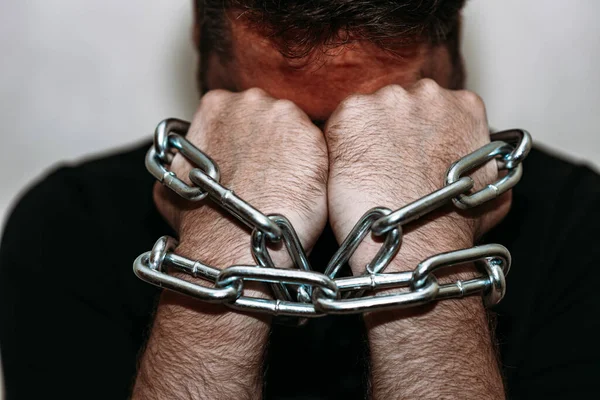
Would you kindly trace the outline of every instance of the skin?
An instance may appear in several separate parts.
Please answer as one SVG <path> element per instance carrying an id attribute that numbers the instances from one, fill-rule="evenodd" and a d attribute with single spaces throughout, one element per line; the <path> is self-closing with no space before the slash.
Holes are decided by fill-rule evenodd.
<path id="1" fill-rule="evenodd" d="M 234 91 L 240 91 L 255 87 L 261 88 L 275 98 L 292 100 L 299 107 L 314 121 L 325 121 L 344 99 L 353 94 L 360 93 L 372 93 L 381 88 L 390 84 L 409 86 L 420 79 L 426 77 L 434 78 L 441 86 L 448 86 L 451 78 L 450 58 L 445 47 L 441 46 L 414 45 L 395 50 L 395 55 L 391 54 L 368 42 L 352 43 L 345 47 L 330 50 L 324 55 L 318 52 L 309 59 L 295 60 L 288 60 L 274 48 L 273 43 L 238 20 L 231 25 L 232 55 L 225 60 L 213 53 L 208 59 L 207 84 L 208 89 L 222 88 Z"/>
<path id="2" fill-rule="evenodd" d="M 214 54 L 208 58 L 207 88 L 187 138 L 214 157 L 223 170 L 222 182 L 265 213 L 279 212 L 290 218 L 308 252 L 312 249 L 328 218 L 338 241 L 343 240 L 355 222 L 370 207 L 383 205 L 394 209 L 440 187 L 448 164 L 490 141 L 482 99 L 470 92 L 445 90 L 452 70 L 446 49 L 423 44 L 407 48 L 401 60 L 366 43 L 354 43 L 322 58 L 317 68 L 309 63 L 301 68 L 282 57 L 270 42 L 236 20 L 232 26 L 232 55 L 226 62 Z M 504 392 L 485 311 L 479 298 L 469 298 L 408 310 L 365 314 L 371 352 L 372 397 L 376 399 L 413 398 L 504 398 Z M 133 398 L 261 398 L 263 356 L 268 338 L 270 318 L 246 315 L 165 292 L 161 297 L 149 342 L 140 362 Z M 209 204 L 192 209 L 158 185 L 154 193 L 157 208 L 179 233 L 181 243 L 177 253 L 222 267 L 234 264 L 253 264 L 249 249 L 249 233 Z M 387 271 L 411 270 L 421 260 L 436 253 L 472 246 L 477 237 L 493 227 L 508 211 L 511 196 L 505 196 L 475 213 L 459 213 L 450 208 L 406 229 L 401 251 Z M 349 263 L 354 273 L 360 274 L 379 246 L 367 240 Z M 497 179 L 497 169 L 491 162 L 472 175 L 479 186 Z M 191 166 L 178 155 L 171 166 L 178 176 L 185 177 Z M 246 295 L 269 296 L 267 290 L 247 285 Z M 470 276 L 468 265 L 458 272 L 459 277 Z M 326 121 L 321 131 L 311 121 Z"/>
<path id="3" fill-rule="evenodd" d="M 357 219 L 370 208 L 383 204 L 393 209 L 419 198 L 441 187 L 444 174 L 451 162 L 489 142 L 489 136 L 483 101 L 471 92 L 445 90 L 431 80 L 420 81 L 406 90 L 397 85 L 386 86 L 372 95 L 355 95 L 344 100 L 328 121 L 325 132 L 329 148 L 330 173 L 328 183 L 329 218 L 338 241 L 346 236 Z M 485 312 L 480 298 L 465 298 L 412 309 L 380 312 L 365 315 L 371 353 L 372 394 L 375 399 L 415 398 L 504 398 L 504 393 Z M 449 207 L 442 212 L 406 227 L 400 252 L 385 271 L 391 272 L 412 270 L 420 261 L 434 254 L 473 246 L 478 233 L 487 231 L 508 212 L 510 197 L 504 197 L 495 202 L 482 214 L 460 213 Z M 349 263 L 354 274 L 362 274 L 367 262 L 373 258 L 380 245 L 368 240 Z M 496 166 L 490 163 L 473 175 L 478 187 L 497 178 Z M 473 266 L 458 270 L 452 278 L 470 279 Z"/>
<path id="4" fill-rule="evenodd" d="M 298 107 L 288 100 L 276 100 L 259 89 L 250 89 L 239 94 L 215 89 L 204 96 L 187 136 L 190 141 L 206 150 L 221 168 L 221 182 L 234 190 L 265 213 L 279 212 L 287 216 L 295 227 L 305 248 L 311 249 L 325 225 L 327 217 L 326 189 L 327 169 L 327 147 L 322 133 Z M 224 307 L 202 303 L 165 290 L 161 297 L 147 348 L 142 358 L 133 397 L 141 399 L 190 398 L 223 399 L 261 398 L 263 354 L 268 337 L 270 318 L 229 312 Z M 209 203 L 199 208 L 187 208 L 169 192 L 157 185 L 155 199 L 158 209 L 179 233 L 180 245 L 175 252 L 193 259 L 200 259 L 219 268 L 237 264 L 254 265 L 249 246 L 249 236 L 246 229 L 226 218 Z M 175 157 L 170 168 L 184 178 L 192 167 L 180 157 Z M 269 292 L 260 287 L 246 286 L 246 296 L 266 297 Z M 282 260 L 274 257 L 276 263 L 283 266 Z"/>

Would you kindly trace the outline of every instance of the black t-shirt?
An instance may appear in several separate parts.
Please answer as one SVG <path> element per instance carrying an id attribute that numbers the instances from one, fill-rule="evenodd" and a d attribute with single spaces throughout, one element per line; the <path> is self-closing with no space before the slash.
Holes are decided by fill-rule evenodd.
<path id="1" fill-rule="evenodd" d="M 143 166 L 147 143 L 137 149 L 56 170 L 24 195 L 7 221 L 0 253 L 0 344 L 8 399 L 58 398 L 90 398 L 113 399 L 128 397 L 135 377 L 137 359 L 147 338 L 159 290 L 133 276 L 132 261 L 141 253 L 149 250 L 160 235 L 173 234 L 154 208 L 151 193 L 154 180 Z M 496 332 L 509 398 L 572 398 L 595 393 L 600 371 L 600 347 L 597 333 L 600 315 L 600 236 L 600 177 L 588 168 L 568 163 L 534 149 L 525 162 L 523 179 L 515 189 L 513 207 L 507 218 L 485 238 L 486 242 L 502 243 L 512 252 L 513 262 L 505 299 L 493 310 L 498 314 Z M 266 372 L 266 399 L 363 399 L 366 388 L 366 357 L 365 333 L 359 315 L 318 318 L 299 328 L 273 325 Z M 323 235 L 312 257 L 327 259 L 337 246 L 328 229 Z"/>

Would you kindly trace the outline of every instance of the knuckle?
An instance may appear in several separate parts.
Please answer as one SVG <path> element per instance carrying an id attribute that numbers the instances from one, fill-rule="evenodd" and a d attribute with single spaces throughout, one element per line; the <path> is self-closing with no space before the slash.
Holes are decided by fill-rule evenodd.
<path id="1" fill-rule="evenodd" d="M 211 105 L 218 104 L 224 101 L 230 94 L 228 91 L 220 89 L 216 89 L 210 91 L 203 95 L 201 102 L 202 105 Z"/>
<path id="2" fill-rule="evenodd" d="M 312 122 L 305 112 L 292 101 L 285 99 L 279 99 L 272 102 L 269 106 L 266 117 L 275 126 L 281 126 L 294 131 L 299 135 L 303 137 L 312 137 L 320 133 L 320 131 Z"/>
<path id="3" fill-rule="evenodd" d="M 272 106 L 275 111 L 279 114 L 292 115 L 301 115 L 304 113 L 300 109 L 295 103 L 290 100 L 284 99 L 279 99 L 274 101 Z"/>
<path id="4" fill-rule="evenodd" d="M 243 93 L 244 98 L 248 100 L 254 101 L 264 99 L 269 97 L 269 96 L 266 91 L 260 88 L 256 87 L 245 90 Z"/>
<path id="5" fill-rule="evenodd" d="M 438 85 L 438 83 L 434 80 L 429 78 L 425 78 L 420 80 L 412 87 L 411 91 L 418 95 L 424 95 L 429 96 L 439 94 L 444 89 Z"/>
<path id="6" fill-rule="evenodd" d="M 397 84 L 390 84 L 380 89 L 375 93 L 383 97 L 389 97 L 398 98 L 399 96 L 403 96 L 408 93 L 407 92 L 401 85 Z"/>
<path id="7" fill-rule="evenodd" d="M 479 95 L 471 91 L 463 90 L 456 93 L 461 101 L 470 108 L 479 111 L 485 111 L 485 104 L 483 100 Z"/>

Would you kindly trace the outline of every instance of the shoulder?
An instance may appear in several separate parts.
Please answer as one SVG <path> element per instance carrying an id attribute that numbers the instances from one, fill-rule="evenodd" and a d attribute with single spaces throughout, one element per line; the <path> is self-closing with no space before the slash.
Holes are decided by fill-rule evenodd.
<path id="1" fill-rule="evenodd" d="M 591 167 L 583 163 L 578 163 L 566 160 L 541 149 L 534 148 L 524 163 L 524 175 L 522 181 L 515 190 L 516 195 L 522 195 L 530 197 L 542 196 L 559 197 L 565 199 L 569 197 L 580 200 L 582 195 L 596 197 L 600 194 L 600 175 Z M 577 189 L 577 193 L 572 192 Z"/>
<path id="2" fill-rule="evenodd" d="M 600 175 L 591 167 L 585 164 L 567 161 L 536 148 L 524 164 L 524 173 L 522 181 L 515 187 L 513 206 L 505 225 L 509 226 L 515 238 L 520 238 L 521 245 L 529 247 L 529 253 L 544 257 L 548 261 L 562 261 L 566 254 L 578 250 L 585 251 L 580 257 L 600 251 L 597 245 L 588 247 L 594 240 L 594 233 L 600 223 Z"/>
<path id="3" fill-rule="evenodd" d="M 507 280 L 506 298 L 497 306 L 498 318 L 497 334 L 500 341 L 505 369 L 511 397 L 526 398 L 547 395 L 551 397 L 560 394 L 590 393 L 594 391 L 592 376 L 598 373 L 598 368 L 589 368 L 600 355 L 600 348 L 594 335 L 599 328 L 597 319 L 588 317 L 600 313 L 600 299 L 596 294 L 596 283 L 600 278 L 597 261 L 600 256 L 600 248 L 597 244 L 597 230 L 600 225 L 600 176 L 590 166 L 567 161 L 540 150 L 534 150 L 525 162 L 523 180 L 515 187 L 512 209 L 505 221 L 490 235 L 490 239 L 507 245 L 513 256 L 513 266 Z"/>
<path id="4" fill-rule="evenodd" d="M 103 251 L 102 247 L 113 242 L 116 248 L 120 242 L 127 241 L 133 252 L 153 245 L 152 235 L 164 234 L 167 228 L 155 209 L 152 198 L 154 179 L 144 168 L 144 157 L 149 144 L 144 144 L 134 148 L 99 157 L 74 165 L 58 167 L 27 189 L 16 203 L 5 224 L 0 251 L 0 260 L 4 264 L 9 261 L 17 260 L 23 252 L 45 258 L 66 247 L 70 253 L 88 257 L 92 254 Z M 117 255 L 127 250 L 114 248 Z M 133 253 L 126 256 L 134 257 Z"/>
<path id="5" fill-rule="evenodd" d="M 589 227 L 598 222 L 600 206 L 600 175 L 591 167 L 583 163 L 571 162 L 539 149 L 534 149 L 524 163 L 524 173 L 521 182 L 515 187 L 511 212 L 505 221 L 496 230 L 501 233 L 511 233 L 502 235 L 507 240 L 530 245 L 554 243 L 569 230 Z M 519 232 L 530 234 L 520 238 Z"/>
<path id="6" fill-rule="evenodd" d="M 591 167 L 581 163 L 570 162 L 535 148 L 524 163 L 524 173 L 521 182 L 515 187 L 511 211 L 503 223 L 489 237 L 507 244 L 510 250 L 521 260 L 525 260 L 530 264 L 538 264 L 543 261 L 546 278 L 553 277 L 553 273 L 561 274 L 566 269 L 584 268 L 583 263 L 576 266 L 566 261 L 575 254 L 579 260 L 591 258 L 600 252 L 600 246 L 594 246 L 595 232 L 600 223 L 600 175 Z"/>
<path id="7" fill-rule="evenodd" d="M 59 229 L 75 219 L 83 219 L 104 216 L 116 208 L 108 207 L 117 201 L 121 204 L 127 197 L 135 196 L 139 205 L 141 193 L 151 190 L 153 179 L 144 169 L 144 156 L 149 144 L 143 144 L 129 149 L 98 157 L 72 165 L 63 164 L 55 168 L 25 190 L 14 206 L 5 227 L 7 233 L 25 226 L 52 226 Z"/>
<path id="8" fill-rule="evenodd" d="M 513 266 L 507 280 L 510 289 L 498 309 L 507 315 L 520 316 L 526 321 L 534 318 L 528 313 L 535 309 L 537 318 L 544 314 L 547 318 L 554 312 L 557 302 L 564 304 L 571 298 L 556 295 L 566 286 L 586 292 L 588 285 L 600 278 L 600 270 L 593 265 L 600 255 L 600 246 L 596 246 L 597 237 L 595 233 L 600 225 L 600 176 L 588 166 L 567 161 L 535 148 L 524 164 L 524 173 L 521 182 L 515 187 L 511 210 L 505 220 L 486 237 L 486 241 L 501 243 L 509 249 L 513 257 Z M 522 307 L 528 303 L 531 307 Z"/>

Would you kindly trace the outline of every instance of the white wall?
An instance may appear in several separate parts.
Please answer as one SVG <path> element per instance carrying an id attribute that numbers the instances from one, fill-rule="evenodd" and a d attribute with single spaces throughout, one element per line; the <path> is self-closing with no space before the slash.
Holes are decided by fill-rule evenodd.
<path id="1" fill-rule="evenodd" d="M 469 72 L 468 87 L 478 92 L 485 100 L 491 125 L 499 129 L 510 127 L 523 127 L 531 132 L 536 142 L 569 155 L 574 158 L 587 160 L 600 167 L 600 44 L 600 1 L 594 0 L 530 0 L 526 1 L 512 0 L 494 1 L 470 0 L 465 15 L 464 50 Z"/>
<path id="2" fill-rule="evenodd" d="M 48 167 L 59 161 L 78 159 L 82 156 L 150 137 L 157 122 L 166 116 L 191 117 L 197 98 L 195 90 L 195 55 L 189 40 L 192 21 L 190 0 L 126 0 L 21 0 L 17 1 L 0 1 L 0 119 L 4 121 L 0 151 L 0 167 L 2 177 L 0 188 L 0 220 L 18 191 Z"/>
<path id="3" fill-rule="evenodd" d="M 0 220 L 20 189 L 54 163 L 102 151 L 150 136 L 155 124 L 164 117 L 175 116 L 190 119 L 195 106 L 195 56 L 188 38 L 191 24 L 191 0 L 127 0 L 80 1 L 76 0 L 24 0 L 0 2 L 0 119 L 4 121 L 0 151 L 0 167 L 3 173 L 0 188 Z M 522 127 L 529 129 L 537 141 L 575 157 L 587 159 L 600 166 L 599 112 L 600 88 L 600 28 L 596 20 L 600 13 L 600 2 L 592 0 L 560 1 L 555 0 L 501 1 L 471 0 L 466 11 L 465 50 L 470 72 L 468 84 L 486 99 L 491 124 L 497 128 Z"/>

